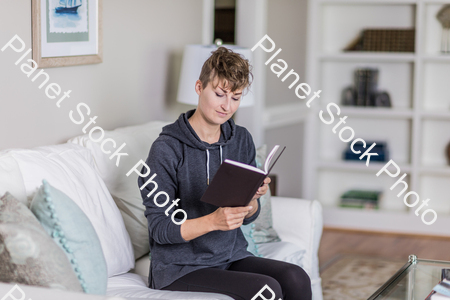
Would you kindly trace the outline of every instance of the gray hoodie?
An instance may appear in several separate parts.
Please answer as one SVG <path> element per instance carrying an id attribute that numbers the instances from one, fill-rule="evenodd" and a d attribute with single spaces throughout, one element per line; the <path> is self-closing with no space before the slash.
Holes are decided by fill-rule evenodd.
<path id="1" fill-rule="evenodd" d="M 207 187 L 208 177 L 211 182 L 223 160 L 229 159 L 256 166 L 255 158 L 256 154 L 255 147 L 250 133 L 243 127 L 236 125 L 232 119 L 221 125 L 221 136 L 217 143 L 211 144 L 201 141 L 187 119 L 195 112 L 195 109 L 180 115 L 177 121 L 164 127 L 160 135 L 152 145 L 146 162 L 152 172 L 146 177 L 138 177 L 139 188 L 156 173 L 153 181 L 157 184 L 157 188 L 151 196 L 146 197 L 155 187 L 154 183 L 147 184 L 141 191 L 143 202 L 146 208 L 145 215 L 148 221 L 149 238 L 151 257 L 148 283 L 150 288 L 160 289 L 169 285 L 177 279 L 195 270 L 210 267 L 217 267 L 226 270 L 232 262 L 254 255 L 246 250 L 248 245 L 240 228 L 228 231 L 213 231 L 189 241 L 183 240 L 180 230 L 181 225 L 177 225 L 171 221 L 171 214 L 177 209 L 183 209 L 187 214 L 187 219 L 195 219 L 214 212 L 218 207 L 199 201 Z M 162 207 L 155 205 L 153 199 L 156 194 L 162 191 L 166 192 L 171 200 L 166 206 Z M 260 213 L 260 204 L 258 210 L 252 217 L 244 220 L 244 225 L 253 222 Z M 180 199 L 177 206 L 171 209 L 167 216 L 165 212 L 175 199 Z M 161 195 L 157 199 L 157 203 L 165 203 L 166 197 Z M 176 221 L 182 221 L 183 214 L 178 213 L 174 216 Z"/>

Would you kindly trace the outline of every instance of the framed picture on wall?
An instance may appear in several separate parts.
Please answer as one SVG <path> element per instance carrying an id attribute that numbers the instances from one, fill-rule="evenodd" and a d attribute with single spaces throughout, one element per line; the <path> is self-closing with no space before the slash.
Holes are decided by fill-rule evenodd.
<path id="1" fill-rule="evenodd" d="M 101 63 L 102 61 L 102 0 L 32 0 L 32 52 L 33 60 L 42 68 Z"/>

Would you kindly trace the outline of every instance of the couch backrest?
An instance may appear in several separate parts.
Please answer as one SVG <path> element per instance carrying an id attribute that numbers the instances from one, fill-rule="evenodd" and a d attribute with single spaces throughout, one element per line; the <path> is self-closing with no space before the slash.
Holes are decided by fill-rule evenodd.
<path id="1" fill-rule="evenodd" d="M 141 125 L 118 128 L 112 131 L 105 131 L 102 141 L 110 140 L 104 144 L 104 152 L 111 150 L 111 154 L 105 154 L 102 149 L 102 142 L 93 142 L 91 138 L 95 140 L 100 137 L 100 132 L 93 133 L 90 139 L 88 134 L 70 139 L 67 143 L 74 143 L 90 149 L 97 169 L 113 198 L 120 211 L 127 230 L 129 234 L 133 248 L 135 260 L 149 253 L 149 243 L 148 224 L 144 213 L 145 209 L 137 182 L 138 174 L 133 172 L 128 176 L 125 175 L 137 164 L 136 169 L 140 171 L 143 165 L 138 162 L 145 162 L 148 156 L 151 145 L 159 135 L 163 127 L 170 123 L 159 121 L 154 121 Z M 110 158 L 115 148 L 118 149 L 123 146 L 120 151 L 128 156 L 122 156 L 117 166 L 117 157 Z M 115 143 L 114 147 L 111 141 Z"/>
<path id="2" fill-rule="evenodd" d="M 23 178 L 21 171 L 17 162 L 14 158 L 12 154 L 13 149 L 8 149 L 0 152 L 0 196 L 4 195 L 8 191 L 13 195 L 20 201 L 25 204 L 27 203 L 27 197 L 26 190 L 24 185 Z"/>
<path id="3" fill-rule="evenodd" d="M 140 203 L 142 202 L 137 183 L 137 179 L 138 175 L 134 172 L 126 177 L 127 172 L 141 160 L 145 162 L 149 152 L 152 143 L 159 135 L 163 127 L 169 123 L 161 121 L 153 121 L 140 125 L 123 127 L 110 131 L 106 131 L 102 140 L 111 139 L 115 141 L 116 149 L 126 144 L 120 151 L 129 154 L 126 156 L 122 156 L 117 166 L 117 157 L 110 158 L 114 150 L 112 142 L 105 142 L 104 147 L 104 151 L 111 151 L 111 154 L 105 154 L 101 148 L 101 142 L 96 143 L 91 140 L 87 134 L 70 139 L 68 143 L 78 144 L 91 150 L 95 164 L 100 175 L 112 195 L 129 201 L 133 199 Z M 97 131 L 92 135 L 92 139 L 97 139 L 101 133 Z"/>

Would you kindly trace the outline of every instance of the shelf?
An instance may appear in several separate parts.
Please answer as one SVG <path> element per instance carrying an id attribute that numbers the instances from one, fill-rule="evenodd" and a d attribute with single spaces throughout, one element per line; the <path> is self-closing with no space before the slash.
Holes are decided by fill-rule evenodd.
<path id="1" fill-rule="evenodd" d="M 306 75 L 312 86 L 318 86 L 323 91 L 317 109 L 324 110 L 326 122 L 317 121 L 317 112 L 310 118 L 305 118 L 305 164 L 304 197 L 320 200 L 324 208 L 324 225 L 328 227 L 419 234 L 450 236 L 450 168 L 447 164 L 445 150 L 450 140 L 450 56 L 440 52 L 442 26 L 435 16 L 444 4 L 449 4 L 450 0 L 309 0 L 308 43 Z M 361 34 L 362 30 L 372 28 L 416 28 L 415 52 L 388 52 L 342 51 Z M 356 68 L 375 68 L 379 69 L 377 91 L 389 92 L 393 108 L 376 107 L 345 106 L 340 103 L 343 90 L 354 85 Z M 390 155 L 401 170 L 397 178 L 385 173 L 375 176 L 387 163 L 371 161 L 368 167 L 364 161 L 342 161 L 342 154 L 349 145 L 341 141 L 348 139 L 361 138 L 367 141 L 386 141 Z M 350 189 L 375 189 L 384 191 L 379 210 L 367 210 L 338 207 L 340 195 Z M 428 208 L 435 210 L 439 217 L 434 226 L 426 226 L 418 216 L 404 204 L 403 197 L 397 197 L 404 185 L 396 184 L 404 173 L 408 175 L 402 179 L 408 186 L 408 190 L 416 192 L 421 200 L 432 199 Z M 335 108 L 327 112 L 326 107 L 331 102 L 338 104 L 341 111 L 338 117 Z M 346 115 L 345 126 L 350 129 L 343 130 L 344 125 L 335 126 Z M 388 170 L 393 174 L 396 169 L 392 165 Z"/>
<path id="2" fill-rule="evenodd" d="M 347 62 L 345 61 L 353 62 L 357 61 L 372 62 L 414 62 L 415 58 L 415 53 L 400 53 L 378 52 L 356 52 L 348 52 L 332 54 L 323 54 L 319 56 L 319 59 L 323 61 L 330 61 Z"/>
<path id="3" fill-rule="evenodd" d="M 450 107 L 448 111 L 437 111 L 439 110 L 433 111 L 426 111 L 421 113 L 421 117 L 425 119 L 439 119 L 450 120 Z"/>
<path id="4" fill-rule="evenodd" d="M 409 109 L 394 108 L 374 107 L 357 107 L 345 106 L 341 106 L 341 115 L 344 115 L 357 117 L 380 118 L 384 118 L 389 119 L 396 118 L 409 119 L 413 117 L 413 110 Z"/>
<path id="5" fill-rule="evenodd" d="M 331 5 L 339 4 L 343 4 L 347 5 L 349 4 L 358 5 L 362 5 L 366 4 L 371 5 L 414 5 L 419 3 L 430 4 L 447 4 L 450 2 L 447 0 L 317 0 L 318 3 L 323 5 L 324 4 L 333 4 Z"/>
<path id="6" fill-rule="evenodd" d="M 388 0 L 345 0 L 347 1 L 339 0 L 318 0 L 318 3 L 323 4 L 351 4 L 362 5 L 366 4 L 373 5 L 395 5 L 402 4 L 413 5 L 417 3 L 417 1 L 411 0 L 396 0 L 392 1 Z"/>
<path id="7" fill-rule="evenodd" d="M 450 166 L 423 166 L 420 168 L 420 172 L 425 175 L 431 175 L 446 176 L 450 176 Z"/>
<path id="8" fill-rule="evenodd" d="M 450 54 L 442 54 L 440 55 L 426 55 L 422 57 L 425 63 L 426 62 L 431 62 L 446 63 L 450 63 Z"/>
<path id="9" fill-rule="evenodd" d="M 323 160 L 318 163 L 318 168 L 323 170 L 344 171 L 359 171 L 368 172 L 376 174 L 387 162 L 370 162 L 368 167 L 365 162 L 359 161 L 329 161 Z M 407 165 L 396 162 L 400 168 L 403 173 L 407 173 L 411 172 L 411 167 L 408 163 Z M 395 170 L 395 168 L 391 168 L 393 169 L 388 170 Z"/>
<path id="10" fill-rule="evenodd" d="M 421 219 L 420 215 L 416 216 L 412 213 L 405 211 L 368 210 L 347 208 L 324 206 L 323 210 L 324 226 L 329 228 L 354 229 L 380 232 L 399 233 L 413 234 L 415 235 L 420 234 L 438 236 L 443 236 L 450 237 L 450 232 L 448 229 L 450 226 L 450 215 L 443 213 L 438 213 L 438 220 L 431 226 L 425 226 Z"/>

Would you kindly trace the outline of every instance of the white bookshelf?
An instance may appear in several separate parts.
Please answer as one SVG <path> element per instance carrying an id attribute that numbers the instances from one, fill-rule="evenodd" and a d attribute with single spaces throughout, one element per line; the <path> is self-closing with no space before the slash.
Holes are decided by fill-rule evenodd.
<path id="1" fill-rule="evenodd" d="M 314 90 L 322 90 L 321 97 L 307 111 L 305 118 L 305 148 L 303 186 L 305 198 L 317 199 L 324 205 L 324 225 L 331 227 L 450 236 L 450 170 L 445 157 L 445 148 L 450 139 L 450 54 L 440 54 L 441 26 L 435 16 L 439 9 L 450 1 L 412 0 L 408 1 L 368 0 L 308 0 L 308 27 L 306 80 Z M 408 191 L 417 191 L 421 200 L 430 199 L 429 207 L 437 211 L 438 219 L 433 225 L 427 226 L 413 213 L 417 207 L 409 209 L 403 202 L 403 195 L 397 198 L 400 188 L 389 189 L 399 177 L 391 178 L 386 175 L 376 176 L 377 171 L 385 164 L 371 162 L 368 168 L 363 162 L 350 162 L 340 159 L 348 144 L 341 141 L 337 135 L 331 132 L 332 125 L 325 125 L 317 114 L 331 102 L 338 104 L 341 109 L 341 116 L 348 116 L 346 125 L 354 129 L 356 138 L 360 137 L 367 141 L 386 141 L 389 149 L 389 157 L 401 167 L 401 174 L 407 173 Z M 342 52 L 344 48 L 365 28 L 415 28 L 415 53 L 365 52 Z M 340 97 L 343 89 L 353 84 L 353 71 L 359 67 L 375 67 L 379 69 L 378 90 L 386 91 L 391 95 L 392 108 L 351 107 L 342 105 Z M 383 197 L 378 211 L 370 211 L 338 207 L 341 193 L 353 188 L 383 190 Z"/>

